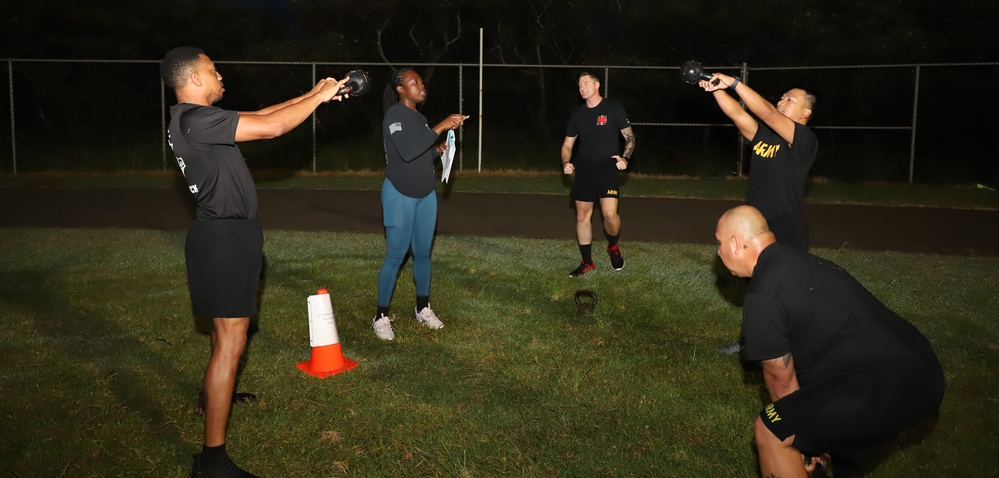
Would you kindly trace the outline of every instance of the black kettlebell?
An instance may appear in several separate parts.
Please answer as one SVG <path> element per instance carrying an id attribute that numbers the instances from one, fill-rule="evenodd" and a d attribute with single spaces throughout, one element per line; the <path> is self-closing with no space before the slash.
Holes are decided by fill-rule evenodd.
<path id="1" fill-rule="evenodd" d="M 696 84 L 701 80 L 711 80 L 712 75 L 704 71 L 702 63 L 695 60 L 689 60 L 681 65 L 680 72 L 681 79 L 686 82 L 692 84 Z M 721 78 L 716 78 L 712 83 L 712 85 L 717 85 Z"/>
<path id="2" fill-rule="evenodd" d="M 577 307 L 577 314 L 582 315 L 589 315 L 593 313 L 597 304 L 597 296 L 595 292 L 588 290 L 578 290 L 575 294 L 575 300 Z"/>
<path id="3" fill-rule="evenodd" d="M 347 73 L 348 81 L 337 91 L 337 97 L 348 93 L 352 97 L 363 96 L 370 88 L 370 80 L 367 72 L 360 70 L 353 70 Z"/>

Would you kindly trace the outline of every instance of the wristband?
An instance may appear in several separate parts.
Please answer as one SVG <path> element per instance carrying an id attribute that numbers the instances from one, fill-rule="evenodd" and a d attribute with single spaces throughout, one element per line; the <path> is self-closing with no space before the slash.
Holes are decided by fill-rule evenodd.
<path id="1" fill-rule="evenodd" d="M 733 77 L 733 81 L 731 85 L 728 86 L 728 89 L 732 90 L 734 93 L 734 91 L 736 87 L 740 82 L 739 78 L 737 77 Z"/>

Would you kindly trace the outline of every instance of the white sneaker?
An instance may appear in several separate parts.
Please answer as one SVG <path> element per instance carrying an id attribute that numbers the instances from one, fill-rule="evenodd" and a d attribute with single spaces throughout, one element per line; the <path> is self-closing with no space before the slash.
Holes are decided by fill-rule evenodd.
<path id="1" fill-rule="evenodd" d="M 439 319 L 429 305 L 420 311 L 416 311 L 416 319 L 431 329 L 440 329 L 444 327 L 444 324 Z"/>
<path id="2" fill-rule="evenodd" d="M 389 341 L 394 340 L 394 334 L 391 323 L 391 319 L 387 316 L 383 315 L 381 317 L 373 321 L 372 327 L 377 337 L 383 340 Z"/>

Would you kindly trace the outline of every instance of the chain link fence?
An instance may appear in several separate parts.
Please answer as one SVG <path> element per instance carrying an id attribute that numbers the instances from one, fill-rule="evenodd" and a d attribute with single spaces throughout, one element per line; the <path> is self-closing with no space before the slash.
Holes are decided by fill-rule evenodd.
<path id="1" fill-rule="evenodd" d="M 428 86 L 428 99 L 421 109 L 432 125 L 451 112 L 472 116 L 460 133 L 456 168 L 463 170 L 506 170 L 557 171 L 566 122 L 572 110 L 581 103 L 576 85 L 579 72 L 588 71 L 601 76 L 604 95 L 624 103 L 638 140 L 630 170 L 641 174 L 707 177 L 738 176 L 749 173 L 747 146 L 707 92 L 679 80 L 679 66 L 452 64 L 407 64 L 420 72 Z M 707 66 L 707 70 L 736 74 L 772 102 L 791 87 L 805 87 L 819 97 L 810 125 L 819 137 L 820 150 L 811 175 L 835 180 L 936 183 L 995 183 L 999 177 L 999 162 L 990 139 L 999 126 L 992 112 L 999 106 L 989 87 L 999 83 L 999 63 L 915 64 L 781 67 Z M 124 61 L 43 59 L 7 59 L 4 84 L 7 92 L 0 108 L 10 113 L 0 125 L 0 173 L 151 171 L 176 167 L 165 141 L 169 107 L 176 101 L 172 92 L 163 90 L 158 60 Z M 356 67 L 370 72 L 374 87 L 368 95 L 320 107 L 312 119 L 287 135 L 271 140 L 240 144 L 253 169 L 315 171 L 377 171 L 385 164 L 381 140 L 382 94 L 392 68 L 384 64 L 215 61 L 227 88 L 219 107 L 244 111 L 255 110 L 304 93 L 321 77 L 340 77 Z"/>

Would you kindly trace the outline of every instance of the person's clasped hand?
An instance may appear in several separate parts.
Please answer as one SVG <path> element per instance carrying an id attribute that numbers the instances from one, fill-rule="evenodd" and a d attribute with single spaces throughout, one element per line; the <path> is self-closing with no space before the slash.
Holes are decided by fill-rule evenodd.
<path id="1" fill-rule="evenodd" d="M 450 129 L 456 129 L 463 126 L 464 121 L 470 117 L 466 115 L 457 114 L 453 114 L 449 116 L 449 120 L 451 123 Z"/>

